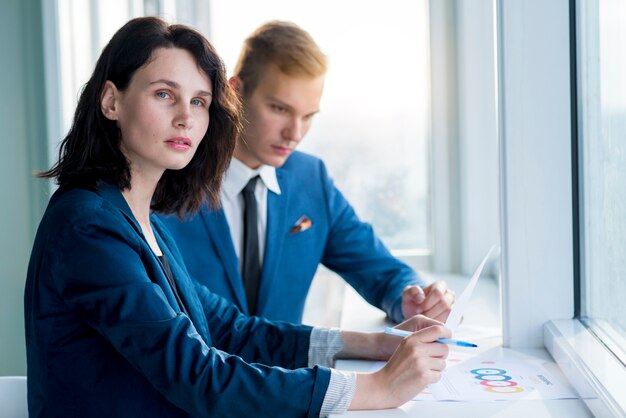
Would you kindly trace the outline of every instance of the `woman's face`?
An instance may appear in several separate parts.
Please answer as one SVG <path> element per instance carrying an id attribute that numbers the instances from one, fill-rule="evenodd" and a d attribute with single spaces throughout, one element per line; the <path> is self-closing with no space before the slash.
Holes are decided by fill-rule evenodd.
<path id="1" fill-rule="evenodd" d="M 212 97 L 212 88 L 210 79 L 197 65 L 195 58 L 187 50 L 175 48 L 160 48 L 154 52 L 151 60 L 135 72 L 126 91 L 120 91 L 108 80 L 101 99 L 103 115 L 112 120 L 116 120 L 121 133 L 121 150 L 130 162 L 132 177 L 145 176 L 158 179 L 166 169 L 178 170 L 185 167 L 191 160 L 209 126 L 209 107 Z"/>

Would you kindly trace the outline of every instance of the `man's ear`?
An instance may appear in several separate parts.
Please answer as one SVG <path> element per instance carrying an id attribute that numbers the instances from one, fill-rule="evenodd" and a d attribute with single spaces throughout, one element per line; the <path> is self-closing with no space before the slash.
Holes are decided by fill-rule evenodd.
<path id="1" fill-rule="evenodd" d="M 230 87 L 233 88 L 239 96 L 241 96 L 243 92 L 243 81 L 237 76 L 232 76 L 229 80 Z"/>
<path id="2" fill-rule="evenodd" d="M 107 80 L 101 94 L 100 100 L 100 104 L 101 110 L 103 114 L 107 119 L 112 120 L 118 120 L 118 108 L 117 106 L 119 98 L 119 92 L 116 87 L 111 81 Z"/>

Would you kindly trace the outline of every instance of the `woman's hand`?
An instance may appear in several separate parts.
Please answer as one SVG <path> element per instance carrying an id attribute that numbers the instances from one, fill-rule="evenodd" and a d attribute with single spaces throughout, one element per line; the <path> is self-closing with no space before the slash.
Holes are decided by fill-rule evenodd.
<path id="1" fill-rule="evenodd" d="M 430 325 L 431 318 L 417 317 L 401 323 L 398 328 L 409 330 L 421 329 L 408 337 L 402 338 L 385 334 L 385 337 L 396 339 L 397 348 L 385 366 L 380 370 L 374 373 L 357 375 L 357 388 L 352 402 L 349 409 L 380 409 L 397 407 L 411 399 L 428 385 L 438 381 L 445 366 L 445 361 L 449 350 L 447 345 L 434 342 L 437 338 L 450 338 L 452 332 L 439 323 Z"/>
<path id="2" fill-rule="evenodd" d="M 395 351 L 402 340 L 400 337 L 386 334 L 382 332 L 367 333 L 363 332 L 346 331 L 342 331 L 342 335 L 344 342 L 344 347 L 342 351 L 337 354 L 336 358 L 356 358 L 374 360 L 388 360 Z M 410 331 L 417 331 L 435 325 L 444 325 L 440 322 L 422 315 L 416 315 L 395 326 L 394 328 Z"/>
<path id="3" fill-rule="evenodd" d="M 443 326 L 442 322 L 420 315 L 416 315 L 395 326 L 394 328 L 414 332 L 433 326 Z M 376 345 L 380 351 L 376 354 L 376 359 L 383 360 L 389 359 L 396 349 L 402 340 L 400 337 L 381 333 L 377 344 Z"/>

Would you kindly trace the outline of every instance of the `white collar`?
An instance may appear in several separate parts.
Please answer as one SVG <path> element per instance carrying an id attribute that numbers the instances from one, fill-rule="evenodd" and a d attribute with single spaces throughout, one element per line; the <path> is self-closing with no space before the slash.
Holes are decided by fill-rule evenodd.
<path id="1" fill-rule="evenodd" d="M 223 192 L 230 198 L 236 197 L 243 189 L 252 177 L 259 175 L 265 186 L 269 190 L 276 194 L 280 195 L 281 191 L 277 179 L 275 166 L 262 165 L 256 169 L 252 169 L 234 157 L 231 160 L 229 167 L 224 177 L 223 184 Z"/>

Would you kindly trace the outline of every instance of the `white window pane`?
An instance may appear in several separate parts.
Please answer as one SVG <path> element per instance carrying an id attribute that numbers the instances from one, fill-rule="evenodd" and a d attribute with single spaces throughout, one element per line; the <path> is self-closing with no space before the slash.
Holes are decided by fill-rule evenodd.
<path id="1" fill-rule="evenodd" d="M 604 0 L 600 2 L 587 2 L 581 7 L 582 17 L 579 64 L 581 76 L 581 136 L 580 143 L 582 170 L 582 222 L 583 236 L 582 255 L 584 260 L 582 305 L 583 315 L 592 319 L 591 324 L 603 324 L 595 327 L 605 338 L 623 343 L 626 332 L 626 306 L 623 302 L 626 292 L 626 164 L 626 67 L 626 2 L 619 0 Z"/>
<path id="2" fill-rule="evenodd" d="M 335 181 L 363 219 L 373 224 L 377 232 L 392 249 L 430 249 L 428 140 L 430 115 L 428 13 L 426 0 L 396 0 L 390 3 L 358 0 L 320 0 L 310 1 L 266 0 L 261 2 L 246 0 L 216 1 L 211 2 L 210 39 L 224 58 L 228 69 L 232 71 L 244 39 L 263 22 L 276 19 L 293 21 L 309 32 L 329 58 L 329 67 L 321 109 L 300 149 L 323 157 Z"/>

